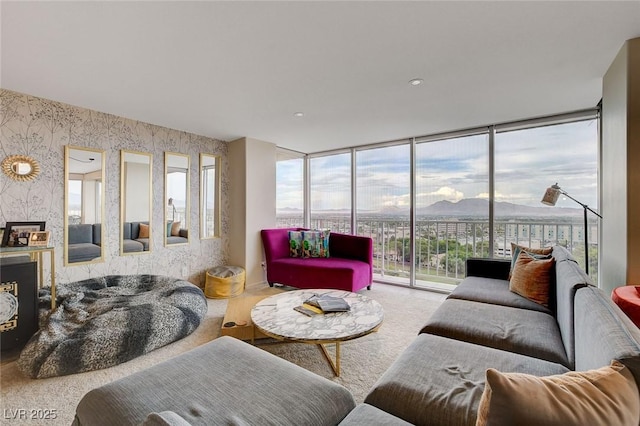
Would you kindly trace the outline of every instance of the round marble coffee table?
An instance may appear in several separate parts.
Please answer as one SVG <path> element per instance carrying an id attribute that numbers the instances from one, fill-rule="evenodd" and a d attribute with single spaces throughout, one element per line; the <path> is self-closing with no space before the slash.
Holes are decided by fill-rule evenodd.
<path id="1" fill-rule="evenodd" d="M 340 376 L 340 342 L 351 340 L 368 334 L 378 329 L 383 320 L 383 308 L 378 302 L 360 294 L 345 291 L 335 290 L 314 289 L 290 291 L 271 296 L 257 303 L 251 311 L 251 319 L 255 327 L 265 335 L 283 341 L 299 342 L 319 345 L 324 355 L 331 366 L 336 376 Z M 350 306 L 350 311 L 307 316 L 293 309 L 315 294 L 326 294 L 336 297 L 343 297 Z M 335 363 L 331 358 L 324 345 L 335 344 Z"/>

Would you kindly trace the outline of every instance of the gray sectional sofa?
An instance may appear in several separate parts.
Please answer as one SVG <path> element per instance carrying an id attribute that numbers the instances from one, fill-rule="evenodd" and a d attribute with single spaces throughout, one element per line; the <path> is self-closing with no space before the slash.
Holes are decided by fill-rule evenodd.
<path id="1" fill-rule="evenodd" d="M 640 331 L 617 307 L 604 292 L 595 287 L 563 247 L 554 247 L 555 279 L 549 308 L 545 308 L 509 291 L 509 262 L 485 259 L 469 259 L 467 268 L 468 276 L 429 319 L 414 341 L 378 380 L 362 404 L 356 405 L 351 394 L 341 386 L 238 340 L 223 337 L 169 361 L 89 392 L 77 407 L 75 425 L 145 424 L 322 425 L 474 425 L 484 386 L 486 369 L 491 368 L 504 372 L 519 372 L 542 376 L 561 374 L 574 370 L 590 370 L 609 365 L 612 359 L 619 360 L 629 368 L 636 381 L 640 384 Z"/>
<path id="2" fill-rule="evenodd" d="M 149 251 L 149 238 L 139 238 L 140 230 L 140 223 L 148 225 L 148 222 L 124 222 L 123 227 L 123 252 L 127 253 L 136 252 Z"/>
<path id="3" fill-rule="evenodd" d="M 636 383 L 640 385 L 640 332 L 603 291 L 594 286 L 565 248 L 556 246 L 552 254 L 555 259 L 555 281 L 552 286 L 549 309 L 509 291 L 510 262 L 484 259 L 469 259 L 468 275 L 429 319 L 418 336 L 377 382 L 364 402 L 415 425 L 474 425 L 484 386 L 486 369 L 493 368 L 503 372 L 516 372 L 542 376 L 561 374 L 574 370 L 585 371 L 607 366 L 614 358 L 626 365 L 634 376 Z"/>
<path id="4" fill-rule="evenodd" d="M 101 244 L 101 224 L 72 224 L 68 226 L 68 261 L 71 263 L 83 262 L 92 260 L 98 258 L 102 255 Z"/>

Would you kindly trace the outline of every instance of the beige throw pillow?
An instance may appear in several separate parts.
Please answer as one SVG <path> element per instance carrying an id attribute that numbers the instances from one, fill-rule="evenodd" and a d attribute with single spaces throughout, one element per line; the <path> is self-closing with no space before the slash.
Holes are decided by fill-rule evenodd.
<path id="1" fill-rule="evenodd" d="M 181 234 L 179 234 L 181 222 L 179 221 L 175 222 L 173 222 L 171 226 L 171 236 L 178 236 Z"/>
<path id="2" fill-rule="evenodd" d="M 140 223 L 142 224 L 139 225 L 139 233 L 138 238 L 149 238 L 149 225 Z"/>
<path id="3" fill-rule="evenodd" d="M 516 261 L 510 280 L 509 290 L 513 292 L 542 305 L 548 308 L 549 304 L 549 299 L 550 287 L 554 271 L 555 259 L 551 257 L 547 259 L 536 259 L 525 251 L 521 251 Z"/>
<path id="4" fill-rule="evenodd" d="M 515 263 L 521 251 L 526 251 L 526 252 L 538 255 L 551 255 L 553 251 L 553 247 L 537 248 L 531 248 L 516 244 L 512 242 L 511 245 L 511 253 L 512 257 L 509 278 L 510 280 L 514 267 L 515 267 Z"/>
<path id="5" fill-rule="evenodd" d="M 540 377 L 519 373 L 502 373 L 494 369 L 487 369 L 485 387 L 479 406 L 476 426 L 526 425 L 569 426 L 601 425 L 638 426 L 640 419 L 640 397 L 637 385 L 632 375 L 624 365 L 614 360 L 610 366 L 594 370 L 581 372 L 570 372 L 560 375 Z"/>

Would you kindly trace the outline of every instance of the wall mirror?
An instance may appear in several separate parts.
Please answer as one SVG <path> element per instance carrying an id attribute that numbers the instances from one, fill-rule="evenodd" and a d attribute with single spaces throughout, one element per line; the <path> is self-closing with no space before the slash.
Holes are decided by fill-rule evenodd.
<path id="1" fill-rule="evenodd" d="M 9 156 L 4 159 L 1 166 L 4 173 L 12 179 L 18 181 L 29 181 L 34 179 L 40 173 L 40 167 L 37 161 L 29 156 L 17 155 Z"/>
<path id="2" fill-rule="evenodd" d="M 107 235 L 103 223 L 105 203 L 104 185 L 105 179 L 105 151 L 88 148 L 65 146 L 65 205 L 64 220 L 65 228 L 64 261 L 65 265 L 70 265 L 100 262 L 104 261 L 104 248 L 106 240 L 102 235 Z"/>
<path id="3" fill-rule="evenodd" d="M 189 187 L 190 189 L 189 176 L 190 159 L 189 155 L 170 152 L 165 152 L 165 227 L 164 225 L 165 245 L 170 247 L 181 244 L 185 244 L 189 242 Z"/>
<path id="4" fill-rule="evenodd" d="M 220 197 L 221 191 L 220 187 L 221 165 L 221 157 L 212 155 L 200 153 L 200 239 L 220 237 Z"/>
<path id="5" fill-rule="evenodd" d="M 149 253 L 151 249 L 151 210 L 152 196 L 151 192 L 152 172 L 152 157 L 149 153 L 121 150 L 121 177 L 120 194 L 121 212 L 120 223 L 121 227 L 120 238 L 120 254 L 124 255 Z"/>

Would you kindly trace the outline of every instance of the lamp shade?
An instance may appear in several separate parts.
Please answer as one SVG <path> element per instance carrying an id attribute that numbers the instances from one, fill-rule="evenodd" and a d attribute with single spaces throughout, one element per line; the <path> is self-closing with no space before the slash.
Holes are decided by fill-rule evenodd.
<path id="1" fill-rule="evenodd" d="M 553 206 L 556 204 L 561 193 L 561 191 L 560 187 L 556 184 L 555 184 L 550 187 L 546 189 L 545 193 L 542 200 L 541 201 L 542 203 L 548 205 Z"/>

